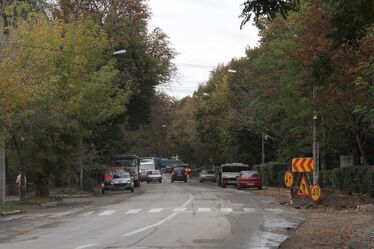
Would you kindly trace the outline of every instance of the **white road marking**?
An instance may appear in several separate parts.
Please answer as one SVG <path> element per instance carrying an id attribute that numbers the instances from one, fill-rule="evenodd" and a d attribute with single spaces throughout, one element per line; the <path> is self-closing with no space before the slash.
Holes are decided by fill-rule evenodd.
<path id="1" fill-rule="evenodd" d="M 283 210 L 278 208 L 266 208 L 265 210 L 266 212 L 281 213 L 283 212 Z"/>
<path id="2" fill-rule="evenodd" d="M 131 209 L 126 212 L 124 213 L 127 214 L 136 214 L 142 211 L 142 209 Z"/>
<path id="3" fill-rule="evenodd" d="M 151 228 L 156 227 L 174 218 L 178 213 L 179 212 L 174 212 L 172 213 L 164 219 L 160 221 L 150 225 L 140 228 L 136 230 L 122 235 L 122 237 L 129 236 L 142 232 Z M 179 208 L 185 208 L 193 199 L 193 197 L 190 193 L 189 199 Z"/>
<path id="4" fill-rule="evenodd" d="M 244 212 L 251 213 L 256 212 L 256 209 L 254 208 L 243 208 Z"/>
<path id="5" fill-rule="evenodd" d="M 221 210 L 220 208 L 221 212 L 231 212 L 234 210 L 231 208 L 221 208 Z"/>
<path id="6" fill-rule="evenodd" d="M 155 208 L 151 209 L 147 212 L 150 213 L 158 213 L 162 211 L 164 209 L 162 208 Z"/>
<path id="7" fill-rule="evenodd" d="M 116 212 L 116 210 L 106 210 L 102 212 L 98 215 L 101 216 L 108 216 Z"/>
<path id="8" fill-rule="evenodd" d="M 89 244 L 77 247 L 74 249 L 82 249 L 92 247 L 98 244 L 94 243 L 93 244 Z"/>
<path id="9" fill-rule="evenodd" d="M 176 212 L 184 212 L 188 209 L 186 208 L 175 208 L 171 211 Z"/>
<path id="10" fill-rule="evenodd" d="M 95 211 L 89 211 L 91 212 L 87 212 L 81 215 L 81 216 L 85 217 L 91 215 L 95 213 Z"/>
<path id="11" fill-rule="evenodd" d="M 211 212 L 211 208 L 198 208 L 198 212 Z"/>

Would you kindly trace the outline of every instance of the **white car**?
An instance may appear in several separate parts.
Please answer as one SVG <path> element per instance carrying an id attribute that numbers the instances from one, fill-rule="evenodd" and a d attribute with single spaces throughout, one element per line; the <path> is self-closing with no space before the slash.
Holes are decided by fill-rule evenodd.
<path id="1" fill-rule="evenodd" d="M 160 171 L 158 170 L 150 170 L 149 172 L 148 170 L 147 179 L 147 183 L 153 182 L 157 182 L 162 183 L 162 175 Z"/>

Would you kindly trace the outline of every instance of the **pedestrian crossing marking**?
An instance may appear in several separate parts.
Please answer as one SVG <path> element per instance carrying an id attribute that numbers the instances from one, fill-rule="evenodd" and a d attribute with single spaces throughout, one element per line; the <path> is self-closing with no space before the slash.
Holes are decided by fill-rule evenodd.
<path id="1" fill-rule="evenodd" d="M 171 211 L 176 212 L 184 212 L 188 209 L 186 208 L 175 208 Z"/>
<path id="2" fill-rule="evenodd" d="M 254 208 L 243 208 L 244 212 L 251 213 L 256 212 L 256 209 Z"/>
<path id="3" fill-rule="evenodd" d="M 107 216 L 112 214 L 116 212 L 116 210 L 106 210 L 102 212 L 98 215 L 101 216 Z"/>
<path id="4" fill-rule="evenodd" d="M 125 214 L 136 214 L 142 211 L 142 209 L 132 209 L 128 210 Z"/>
<path id="5" fill-rule="evenodd" d="M 162 208 L 140 209 L 133 209 L 123 210 L 124 214 L 137 214 L 143 212 L 151 213 L 172 212 L 181 212 L 185 213 L 196 212 L 202 213 L 217 212 L 221 212 L 227 214 L 246 214 L 260 212 L 266 212 L 279 214 L 280 213 L 295 213 L 295 211 L 288 211 L 278 208 L 266 208 L 262 209 L 258 208 L 233 208 L 229 207 L 221 208 L 209 208 L 205 207 L 195 208 L 174 208 L 171 207 L 167 208 Z M 56 213 L 42 214 L 30 215 L 9 217 L 0 219 L 4 221 L 9 220 L 17 219 L 30 220 L 44 218 L 60 218 L 72 214 L 73 212 L 70 211 L 66 212 Z M 100 211 L 88 211 L 79 215 L 82 217 L 85 217 L 93 215 L 104 216 L 109 216 L 117 212 L 119 210 L 104 210 Z"/>
<path id="6" fill-rule="evenodd" d="M 283 212 L 283 210 L 278 208 L 266 208 L 265 211 L 268 212 L 279 213 Z"/>
<path id="7" fill-rule="evenodd" d="M 150 213 L 158 213 L 162 211 L 164 209 L 162 208 L 155 208 L 151 209 L 147 212 Z"/>

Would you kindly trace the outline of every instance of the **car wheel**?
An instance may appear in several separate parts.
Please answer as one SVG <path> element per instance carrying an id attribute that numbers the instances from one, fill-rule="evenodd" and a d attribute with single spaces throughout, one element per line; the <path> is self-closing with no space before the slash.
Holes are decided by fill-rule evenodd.
<path id="1" fill-rule="evenodd" d="M 162 180 L 160 180 L 159 183 L 162 183 Z"/>
<path id="2" fill-rule="evenodd" d="M 171 183 L 175 182 L 173 181 L 175 180 L 171 180 Z"/>
<path id="3" fill-rule="evenodd" d="M 203 183 L 203 180 L 200 180 L 200 183 Z"/>
<path id="4" fill-rule="evenodd" d="M 262 186 L 258 186 L 258 190 L 262 190 Z"/>
<path id="5" fill-rule="evenodd" d="M 147 181 L 147 184 L 149 184 L 149 181 Z"/>
<path id="6" fill-rule="evenodd" d="M 185 179 L 184 182 L 187 183 L 187 179 Z"/>

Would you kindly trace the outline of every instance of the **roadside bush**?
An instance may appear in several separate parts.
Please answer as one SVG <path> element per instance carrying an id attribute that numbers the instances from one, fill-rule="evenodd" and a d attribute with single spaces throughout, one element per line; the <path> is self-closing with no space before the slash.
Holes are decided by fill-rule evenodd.
<path id="1" fill-rule="evenodd" d="M 326 171 L 322 171 L 320 177 L 320 182 L 323 187 L 329 187 L 338 189 L 342 191 L 354 192 L 361 193 L 368 193 L 374 197 L 374 166 L 351 166 L 353 167 L 338 168 L 331 170 Z"/>
<path id="2" fill-rule="evenodd" d="M 268 162 L 270 163 L 256 165 L 255 164 L 253 168 L 259 172 L 261 174 L 263 182 L 263 185 L 270 186 L 283 186 L 283 184 L 284 180 L 283 180 L 285 172 L 287 169 L 287 164 L 278 162 Z"/>

